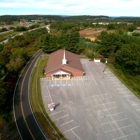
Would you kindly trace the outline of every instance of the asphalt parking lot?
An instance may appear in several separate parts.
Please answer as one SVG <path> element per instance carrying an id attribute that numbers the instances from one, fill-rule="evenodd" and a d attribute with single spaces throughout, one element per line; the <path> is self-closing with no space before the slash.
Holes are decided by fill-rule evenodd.
<path id="1" fill-rule="evenodd" d="M 57 80 L 53 81 L 48 78 L 42 78 L 40 79 L 42 94 L 43 101 L 46 108 L 46 110 L 50 117 L 56 125 L 65 136 L 69 140 L 140 140 L 140 100 L 135 97 L 110 71 L 106 68 L 105 72 L 103 73 L 104 68 L 105 68 L 104 64 L 100 63 L 96 63 L 88 60 L 89 59 L 80 59 L 86 74 L 84 77 L 76 77 L 69 80 Z M 48 110 L 48 106 L 51 102 L 55 102 L 56 106 L 55 110 L 51 112 Z"/>

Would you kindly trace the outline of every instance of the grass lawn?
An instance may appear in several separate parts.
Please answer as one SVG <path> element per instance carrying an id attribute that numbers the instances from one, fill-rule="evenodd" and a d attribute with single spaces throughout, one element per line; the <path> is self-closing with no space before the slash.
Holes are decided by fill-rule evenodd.
<path id="1" fill-rule="evenodd" d="M 50 140 L 65 140 L 64 136 L 62 134 L 57 128 L 53 122 L 51 120 L 47 114 L 45 108 L 43 104 L 41 93 L 40 82 L 40 78 L 46 76 L 43 73 L 43 71 L 46 65 L 48 60 L 48 56 L 46 55 L 42 55 L 42 57 L 40 57 L 33 70 L 30 82 L 30 98 L 33 111 L 38 122 L 42 129 L 46 135 Z"/>

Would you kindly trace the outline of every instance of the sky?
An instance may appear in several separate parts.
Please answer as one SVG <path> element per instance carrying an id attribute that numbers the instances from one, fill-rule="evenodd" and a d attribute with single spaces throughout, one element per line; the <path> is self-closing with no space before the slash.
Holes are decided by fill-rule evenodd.
<path id="1" fill-rule="evenodd" d="M 0 0 L 0 15 L 32 15 L 36 14 L 47 15 L 93 15 L 98 16 L 96 15 L 115 16 L 127 16 L 140 17 L 140 0 Z"/>

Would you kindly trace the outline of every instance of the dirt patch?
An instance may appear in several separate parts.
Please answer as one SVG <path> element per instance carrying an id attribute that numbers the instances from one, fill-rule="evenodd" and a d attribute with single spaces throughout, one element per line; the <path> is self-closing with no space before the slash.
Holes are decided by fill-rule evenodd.
<path id="1" fill-rule="evenodd" d="M 87 38 L 91 40 L 91 41 L 95 41 L 96 37 L 85 37 Z"/>
<path id="2" fill-rule="evenodd" d="M 85 29 L 81 31 L 80 30 L 80 35 L 85 35 L 86 36 L 90 35 L 94 35 L 98 33 L 99 32 L 93 29 Z"/>
<path id="3" fill-rule="evenodd" d="M 82 37 L 90 39 L 91 41 L 95 41 L 96 37 L 96 36 L 100 34 L 100 29 L 85 29 L 81 31 L 80 30 L 80 34 Z"/>

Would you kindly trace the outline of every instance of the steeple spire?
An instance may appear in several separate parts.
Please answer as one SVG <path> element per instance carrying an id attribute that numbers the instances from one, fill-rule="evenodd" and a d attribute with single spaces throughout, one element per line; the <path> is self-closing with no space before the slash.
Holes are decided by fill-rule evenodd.
<path id="1" fill-rule="evenodd" d="M 62 64 L 67 64 L 67 61 L 65 55 L 65 48 L 64 50 L 63 59 L 62 60 Z"/>

